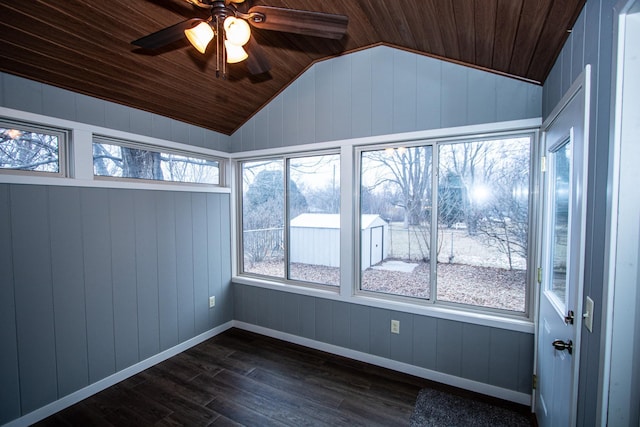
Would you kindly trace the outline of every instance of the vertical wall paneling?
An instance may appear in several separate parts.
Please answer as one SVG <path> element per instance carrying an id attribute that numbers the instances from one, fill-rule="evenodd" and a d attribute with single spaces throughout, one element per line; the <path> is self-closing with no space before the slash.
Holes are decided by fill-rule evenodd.
<path id="1" fill-rule="evenodd" d="M 315 332 L 316 317 L 315 298 L 307 296 L 301 296 L 300 299 L 300 311 L 299 309 L 300 321 L 301 335 L 306 338 L 312 339 L 316 339 Z"/>
<path id="2" fill-rule="evenodd" d="M 585 48 L 584 44 L 585 38 L 585 25 L 586 17 L 584 13 L 581 13 L 575 23 L 571 35 L 572 39 L 572 52 L 571 63 L 577 65 L 572 67 L 570 79 L 573 83 L 582 71 L 583 67 L 579 65 L 584 64 L 584 56 Z"/>
<path id="3" fill-rule="evenodd" d="M 332 133 L 330 139 L 335 140 L 346 139 L 352 137 L 352 127 L 353 119 L 351 115 L 352 109 L 351 105 L 352 101 L 351 69 L 352 63 L 350 54 L 344 56 L 340 56 L 328 62 L 331 66 L 331 74 L 334 76 L 331 83 L 332 101 L 331 113 Z"/>
<path id="4" fill-rule="evenodd" d="M 517 365 L 512 362 L 517 359 L 519 352 L 519 345 L 516 332 L 505 330 L 495 329 L 491 330 L 490 343 L 492 366 L 490 370 L 490 376 L 492 383 L 504 388 L 513 389 L 517 389 L 518 377 Z"/>
<path id="5" fill-rule="evenodd" d="M 316 321 L 316 328 L 315 335 L 317 340 L 323 342 L 332 343 L 332 336 L 334 319 L 332 315 L 332 301 L 324 299 L 316 299 L 315 307 L 316 319 L 320 319 L 320 321 Z"/>
<path id="6" fill-rule="evenodd" d="M 415 316 L 414 323 L 413 350 L 413 364 L 427 369 L 436 370 L 436 348 L 437 326 L 437 319 L 425 316 Z"/>
<path id="7" fill-rule="evenodd" d="M 461 376 L 462 368 L 462 345 L 463 341 L 462 332 L 463 325 L 459 322 L 442 319 L 437 319 L 436 350 L 436 369 L 441 372 L 457 376 Z"/>
<path id="8" fill-rule="evenodd" d="M 17 336 L 14 285 L 11 221 L 10 198 L 10 186 L 0 183 L 0 343 L 2 343 L 2 351 L 0 351 L 0 424 L 4 424 L 10 420 L 16 418 L 20 415 L 20 393 Z"/>
<path id="9" fill-rule="evenodd" d="M 8 422 L 83 388 L 232 319 L 229 194 L 174 192 L 63 186 L 17 185 L 0 184 L 0 423 Z M 220 296 L 217 316 L 209 318 L 208 296 L 212 289 Z M 273 292 L 265 300 L 275 300 L 270 317 L 282 313 L 281 293 Z M 266 322 L 267 327 L 281 328 L 281 322 Z M 210 220 L 214 234 L 208 234 Z"/>
<path id="10" fill-rule="evenodd" d="M 157 237 L 158 277 L 160 349 L 164 350 L 178 344 L 178 316 L 176 262 L 176 226 L 175 203 L 175 192 L 161 192 L 156 198 Z"/>
<path id="11" fill-rule="evenodd" d="M 443 62 L 441 79 L 442 89 L 442 96 L 440 102 L 441 114 L 441 127 L 452 127 L 464 125 L 468 123 L 467 116 L 468 95 L 467 90 L 467 76 L 470 70 L 451 63 Z"/>
<path id="12" fill-rule="evenodd" d="M 331 89 L 334 77 L 331 72 L 332 68 L 331 61 L 323 61 L 315 64 L 316 71 L 315 74 L 315 101 L 316 105 L 315 114 L 315 120 L 316 124 L 315 131 L 315 141 L 327 141 L 331 139 L 332 129 L 333 125 L 332 120 L 333 94 Z"/>
<path id="13" fill-rule="evenodd" d="M 219 242 L 221 225 L 222 218 L 220 214 L 220 198 L 208 195 L 206 208 L 207 216 L 207 225 L 208 235 L 207 240 L 211 249 L 208 260 L 209 278 L 208 288 L 209 296 L 215 296 L 220 299 L 221 282 L 221 255 L 220 250 L 216 243 Z M 220 313 L 220 307 L 215 307 L 209 310 L 209 325 L 213 324 L 217 319 L 221 318 Z"/>
<path id="14" fill-rule="evenodd" d="M 194 271 L 193 276 L 194 313 L 195 331 L 196 334 L 206 331 L 209 323 L 208 319 L 209 315 L 208 298 L 209 297 L 208 282 L 209 268 L 208 263 L 209 251 L 211 250 L 207 244 L 208 240 L 207 205 L 206 194 L 192 194 L 192 207 L 191 212 L 192 216 L 193 236 L 192 242 L 193 246 L 193 267 Z"/>
<path id="15" fill-rule="evenodd" d="M 90 97 L 85 95 L 77 95 L 76 102 L 76 113 L 75 117 L 77 121 L 103 127 L 105 124 L 105 102 L 97 98 Z"/>
<path id="16" fill-rule="evenodd" d="M 232 273 L 231 268 L 232 263 L 231 258 L 231 226 L 229 218 L 231 214 L 230 199 L 230 194 L 221 194 L 214 196 L 220 198 L 220 217 L 221 215 L 220 235 L 218 242 L 219 249 L 221 256 L 221 263 L 220 267 L 221 277 L 221 285 L 222 305 L 219 309 L 223 316 L 219 323 L 223 323 L 233 319 L 234 311 L 234 303 L 233 294 L 231 286 L 231 277 Z"/>
<path id="17" fill-rule="evenodd" d="M 282 325 L 282 331 L 294 335 L 301 335 L 301 326 L 299 312 L 299 308 L 300 304 L 299 301 L 301 297 L 299 294 L 289 293 L 283 293 L 282 298 L 282 316 L 283 320 Z"/>
<path id="18" fill-rule="evenodd" d="M 178 327 L 178 340 L 181 342 L 194 335 L 195 329 L 194 283 L 193 238 L 192 195 L 189 193 L 175 193 L 176 225 L 176 263 L 177 285 Z"/>
<path id="19" fill-rule="evenodd" d="M 0 72 L 1 93 L 0 106 L 67 120 L 74 121 L 121 131 L 144 135 L 166 140 L 196 145 L 223 151 L 229 151 L 229 136 L 137 109 L 91 97 L 12 75 Z"/>
<path id="20" fill-rule="evenodd" d="M 497 121 L 496 79 L 493 75 L 476 70 L 469 70 L 468 75 L 467 89 L 468 93 L 467 114 L 469 123 L 473 124 L 488 123 Z"/>
<path id="21" fill-rule="evenodd" d="M 400 333 L 398 334 L 391 333 L 389 337 L 390 341 L 390 353 L 389 357 L 394 360 L 410 364 L 413 363 L 413 347 L 414 325 L 414 315 L 397 311 L 391 313 L 391 319 L 400 321 Z M 390 331 L 390 322 L 387 329 Z"/>
<path id="22" fill-rule="evenodd" d="M 524 393 L 530 393 L 533 386 L 532 381 L 532 377 L 529 373 L 533 371 L 535 349 L 532 340 L 528 337 L 524 335 L 520 335 L 518 341 L 518 353 L 517 360 L 519 361 L 518 366 L 518 375 L 516 387 L 517 390 Z"/>
<path id="23" fill-rule="evenodd" d="M 46 188 L 37 186 L 11 186 L 11 214 L 12 228 L 14 288 L 15 295 L 21 399 L 23 411 L 31 411 L 40 407 L 57 397 L 57 387 L 53 299 L 51 283 L 51 259 L 50 234 L 48 212 L 48 196 Z"/>
<path id="24" fill-rule="evenodd" d="M 351 75 L 348 76 L 351 86 L 350 91 L 352 111 L 350 115 L 352 119 L 351 128 L 353 138 L 371 136 L 372 116 L 372 101 L 371 78 L 372 80 L 371 48 L 354 54 L 351 63 Z"/>
<path id="25" fill-rule="evenodd" d="M 350 348 L 350 334 L 351 330 L 348 326 L 350 321 L 350 312 L 351 304 L 338 301 L 332 301 L 332 324 L 331 343 L 344 348 Z"/>
<path id="26" fill-rule="evenodd" d="M 370 350 L 372 354 L 387 358 L 390 356 L 390 325 L 391 317 L 389 311 L 387 310 L 376 308 L 371 308 L 370 318 L 369 333 Z"/>
<path id="27" fill-rule="evenodd" d="M 259 112 L 254 116 L 255 120 L 255 134 L 256 132 L 254 143 L 252 146 L 248 146 L 248 149 L 262 149 L 269 148 L 270 142 L 268 138 L 268 126 L 269 128 L 268 111 L 266 107 Z"/>
<path id="28" fill-rule="evenodd" d="M 134 200 L 135 240 L 136 275 L 138 331 L 138 343 L 140 360 L 144 360 L 160 351 L 158 275 L 158 230 L 156 216 L 156 208 L 155 193 L 136 190 Z"/>
<path id="29" fill-rule="evenodd" d="M 369 89 L 371 93 L 372 114 L 371 118 L 372 128 L 372 135 L 378 135 L 391 134 L 393 131 L 393 106 L 392 102 L 393 96 L 393 62 L 389 56 L 394 51 L 386 47 L 381 47 L 372 51 L 371 56 L 371 86 Z"/>
<path id="30" fill-rule="evenodd" d="M 80 189 L 71 187 L 50 187 L 49 192 L 49 219 L 51 230 L 51 245 L 53 300 L 55 320 L 56 356 L 59 397 L 66 395 L 89 384 L 85 302 L 84 253 L 82 238 L 82 229 L 77 225 L 82 223 L 80 196 Z"/>
<path id="31" fill-rule="evenodd" d="M 308 70 L 294 82 L 298 91 L 298 123 L 295 125 L 299 127 L 298 136 L 299 134 L 299 144 L 314 142 L 316 133 L 316 105 L 315 78 L 316 72 L 314 67 Z"/>
<path id="32" fill-rule="evenodd" d="M 464 324 L 462 332 L 462 376 L 483 383 L 489 383 L 490 349 L 486 344 L 490 341 L 490 328 L 484 326 L 469 324 Z M 517 345 L 515 342 L 511 345 Z"/>
<path id="33" fill-rule="evenodd" d="M 419 57 L 416 66 L 417 79 L 416 82 L 416 92 L 417 96 L 416 101 L 417 129 L 436 129 L 441 127 L 441 111 L 440 107 L 442 86 L 440 85 L 442 62 L 428 57 Z"/>
<path id="34" fill-rule="evenodd" d="M 43 105 L 42 114 L 63 119 L 71 120 L 75 120 L 77 111 L 76 104 L 77 95 L 72 92 L 57 87 L 46 85 L 42 85 L 42 101 Z M 127 126 L 124 130 L 128 129 L 128 122 Z M 113 128 L 120 129 L 118 127 Z"/>
<path id="35" fill-rule="evenodd" d="M 350 332 L 350 347 L 355 350 L 367 353 L 370 351 L 369 341 L 370 307 L 355 304 L 350 307 L 350 318 L 349 322 Z"/>
<path id="36" fill-rule="evenodd" d="M 111 247 L 111 229 L 109 213 L 109 190 L 84 188 L 81 190 L 81 204 L 83 239 L 87 329 L 88 358 L 89 362 L 89 382 L 95 382 L 115 372 L 114 314 L 112 278 Z"/>
<path id="37" fill-rule="evenodd" d="M 138 327 L 136 267 L 134 198 L 137 193 L 133 191 L 111 190 L 109 194 L 109 217 L 111 225 L 111 247 L 113 290 L 114 330 L 115 342 L 116 370 L 120 370 L 132 365 L 139 360 L 138 337 Z"/>
<path id="38" fill-rule="evenodd" d="M 416 126 L 417 118 L 417 66 L 418 56 L 409 52 L 398 50 L 394 50 L 393 55 L 393 96 L 391 100 L 393 107 L 393 133 L 407 132 L 417 130 Z"/>
<path id="39" fill-rule="evenodd" d="M 298 133 L 300 129 L 298 114 L 298 85 L 294 84 L 280 95 L 283 101 L 283 133 L 282 138 L 284 146 L 299 144 L 299 138 Z M 289 125 L 292 121 L 296 125 Z"/>
<path id="40" fill-rule="evenodd" d="M 42 99 L 42 85 L 34 81 L 22 78 L 9 74 L 4 74 L 3 84 L 3 90 L 4 94 L 3 101 L 5 107 L 32 112 L 38 114 L 42 114 L 43 110 Z"/>
<path id="41" fill-rule="evenodd" d="M 283 128 L 284 128 L 286 119 L 283 113 L 283 95 L 281 94 L 269 103 L 266 109 L 268 116 L 267 139 L 269 147 L 280 147 L 284 145 L 283 136 Z"/>

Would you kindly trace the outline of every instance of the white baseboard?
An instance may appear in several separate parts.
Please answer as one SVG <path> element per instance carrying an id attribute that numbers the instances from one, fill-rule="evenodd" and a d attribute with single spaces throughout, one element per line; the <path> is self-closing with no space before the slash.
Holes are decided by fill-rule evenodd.
<path id="1" fill-rule="evenodd" d="M 505 400 L 529 406 L 531 405 L 531 394 L 519 392 L 451 375 L 370 354 L 286 333 L 247 323 L 234 320 L 232 326 L 242 329 L 297 344 L 367 363 L 401 372 L 441 383 Z"/>
<path id="2" fill-rule="evenodd" d="M 4 427 L 17 427 L 28 426 L 60 411 L 126 379 L 145 370 L 194 346 L 227 330 L 233 326 L 233 320 L 223 324 L 151 357 L 133 365 L 61 398 L 47 405 L 29 413 L 4 425 Z"/>

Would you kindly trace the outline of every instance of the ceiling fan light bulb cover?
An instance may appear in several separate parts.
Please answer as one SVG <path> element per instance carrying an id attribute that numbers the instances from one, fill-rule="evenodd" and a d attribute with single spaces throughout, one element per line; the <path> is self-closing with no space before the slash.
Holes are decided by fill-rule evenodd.
<path id="1" fill-rule="evenodd" d="M 230 16 L 225 19 L 224 23 L 224 27 L 226 38 L 228 41 L 238 46 L 244 46 L 248 42 L 251 35 L 249 24 L 243 19 L 236 18 L 232 16 Z"/>
<path id="2" fill-rule="evenodd" d="M 235 45 L 228 40 L 225 40 L 225 44 L 227 60 L 228 63 L 238 63 L 243 61 L 249 57 L 247 53 L 242 46 Z"/>
<path id="3" fill-rule="evenodd" d="M 184 31 L 185 35 L 190 42 L 200 53 L 204 54 L 207 46 L 214 36 L 213 30 L 207 22 L 201 22 L 196 26 L 192 28 L 188 29 Z"/>

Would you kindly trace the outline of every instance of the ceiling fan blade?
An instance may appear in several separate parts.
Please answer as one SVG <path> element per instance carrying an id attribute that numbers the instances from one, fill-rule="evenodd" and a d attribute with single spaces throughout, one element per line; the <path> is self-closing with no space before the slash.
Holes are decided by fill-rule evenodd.
<path id="1" fill-rule="evenodd" d="M 249 14 L 256 13 L 264 16 L 264 20 L 260 21 L 255 18 L 248 19 L 249 23 L 257 28 L 313 36 L 322 37 L 332 39 L 341 39 L 346 32 L 348 23 L 348 17 L 344 15 L 326 13 L 274 7 L 266 6 L 255 6 L 249 9 Z"/>
<path id="2" fill-rule="evenodd" d="M 184 37 L 184 32 L 186 29 L 193 28 L 201 22 L 205 22 L 205 20 L 197 18 L 193 18 L 174 25 L 170 26 L 131 42 L 134 45 L 147 49 L 157 49 L 179 40 Z"/>
<path id="3" fill-rule="evenodd" d="M 246 64 L 248 70 L 250 74 L 255 75 L 262 74 L 267 72 L 271 70 L 271 65 L 266 54 L 262 48 L 255 40 L 252 36 L 249 40 L 249 42 L 243 47 L 247 50 L 248 56 Z"/>

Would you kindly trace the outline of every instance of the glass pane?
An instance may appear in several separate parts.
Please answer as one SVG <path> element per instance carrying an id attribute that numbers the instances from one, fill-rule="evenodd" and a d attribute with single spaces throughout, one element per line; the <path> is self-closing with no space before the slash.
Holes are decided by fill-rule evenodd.
<path id="1" fill-rule="evenodd" d="M 60 171 L 59 154 L 59 137 L 55 135 L 11 128 L 0 127 L 0 169 L 32 171 L 57 173 Z"/>
<path id="2" fill-rule="evenodd" d="M 288 205 L 290 222 L 289 235 L 289 278 L 314 283 L 339 286 L 340 272 L 340 173 L 339 154 L 289 159 Z"/>
<path id="3" fill-rule="evenodd" d="M 365 152 L 361 154 L 360 223 L 361 289 L 395 295 L 410 296 L 425 299 L 430 298 L 431 219 L 432 203 L 432 149 L 429 145 L 418 147 L 397 147 Z"/>
<path id="4" fill-rule="evenodd" d="M 525 311 L 528 226 L 528 202 L 530 155 L 530 137 L 490 141 L 469 142 L 443 145 L 439 146 L 437 294 L 439 300 L 521 312 Z"/>
<path id="5" fill-rule="evenodd" d="M 251 273 L 281 278 L 285 278 L 284 259 L 284 160 L 266 160 L 264 161 L 246 162 L 242 164 L 242 189 L 243 271 Z"/>
<path id="6" fill-rule="evenodd" d="M 114 144 L 100 143 L 93 143 L 93 152 L 94 175 L 98 176 L 131 178 L 173 182 L 194 183 L 220 184 L 219 162 L 212 159 L 181 155 L 145 149 L 132 148 Z"/>
<path id="7" fill-rule="evenodd" d="M 570 145 L 567 141 L 552 155 L 554 179 L 553 186 L 552 229 L 552 237 L 551 241 L 552 245 L 551 252 L 553 267 L 553 274 L 549 290 L 554 293 L 560 302 L 565 303 L 568 257 L 567 251 L 568 243 L 570 168 L 571 153 L 570 149 Z"/>

